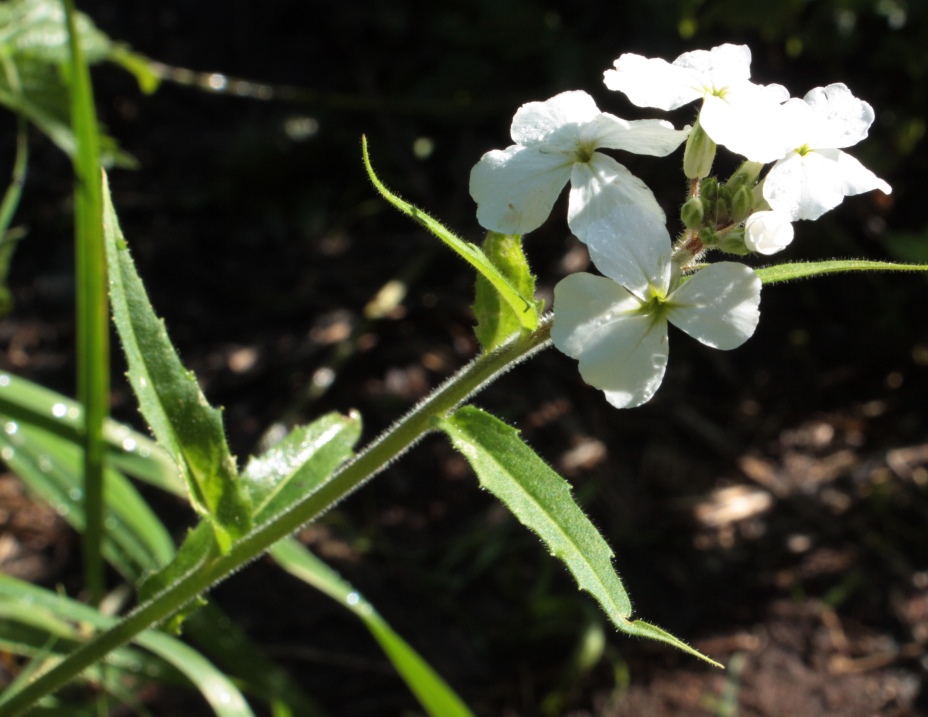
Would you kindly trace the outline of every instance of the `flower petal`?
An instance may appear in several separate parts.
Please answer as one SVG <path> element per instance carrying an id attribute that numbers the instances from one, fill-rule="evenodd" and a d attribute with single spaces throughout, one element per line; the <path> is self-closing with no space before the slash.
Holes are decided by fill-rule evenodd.
<path id="1" fill-rule="evenodd" d="M 751 51 L 746 45 L 723 44 L 708 51 L 702 50 L 693 51 L 682 54 L 674 61 L 673 65 L 690 70 L 700 76 L 707 90 L 720 90 L 749 79 L 750 75 Z"/>
<path id="2" fill-rule="evenodd" d="M 583 126 L 592 121 L 600 112 L 594 100 L 588 93 L 581 91 L 568 91 L 559 94 L 543 102 L 532 102 L 522 105 L 515 114 L 511 127 L 511 137 L 518 144 L 529 146 L 543 144 L 555 151 L 575 151 L 578 147 L 580 132 Z"/>
<path id="3" fill-rule="evenodd" d="M 746 246 L 752 251 L 767 255 L 779 252 L 792 242 L 794 235 L 793 227 L 789 216 L 781 212 L 771 211 L 760 211 L 754 213 L 746 220 L 744 237 Z"/>
<path id="4" fill-rule="evenodd" d="M 470 194 L 478 204 L 477 213 L 478 222 L 486 229 L 507 234 L 524 234 L 537 228 L 546 220 L 554 203 L 570 176 L 574 156 L 560 153 L 548 153 L 539 148 L 514 145 L 504 150 L 494 150 L 485 154 L 473 168 L 470 177 Z"/>
<path id="5" fill-rule="evenodd" d="M 668 320 L 707 346 L 724 350 L 736 348 L 746 341 L 754 332 L 758 323 L 761 282 L 753 270 L 742 264 L 733 261 L 711 264 L 700 270 L 668 297 Z"/>
<path id="6" fill-rule="evenodd" d="M 690 128 L 675 130 L 669 122 L 657 119 L 626 121 L 607 113 L 602 113 L 592 122 L 584 128 L 581 137 L 583 144 L 591 144 L 595 147 L 623 150 L 638 154 L 663 157 L 671 153 L 679 147 L 688 136 Z"/>
<path id="7" fill-rule="evenodd" d="M 786 213 L 792 220 L 805 219 L 814 220 L 841 203 L 844 197 L 879 189 L 887 194 L 891 192 L 890 186 L 851 156 L 838 149 L 820 149 L 804 154 L 792 153 L 774 165 L 764 181 L 763 196 L 774 210 Z"/>
<path id="8" fill-rule="evenodd" d="M 650 399 L 661 383 L 666 368 L 668 353 L 666 322 L 652 317 L 627 312 L 640 304 L 637 299 L 609 279 L 582 273 L 567 276 L 555 288 L 555 314 L 552 337 L 555 346 L 578 360 L 580 373 L 585 382 L 604 391 L 607 401 L 618 408 L 638 406 Z"/>
<path id="9" fill-rule="evenodd" d="M 568 213 L 568 223 L 573 233 L 588 246 L 593 262 L 601 272 L 642 298 L 647 295 L 648 287 L 654 285 L 665 291 L 669 282 L 671 241 L 665 225 L 665 216 L 649 188 L 615 160 L 596 152 L 589 163 L 576 163 L 572 171 Z"/>
<path id="10" fill-rule="evenodd" d="M 640 107 L 651 107 L 666 110 L 676 109 L 703 96 L 704 90 L 698 74 L 689 69 L 671 64 L 662 59 L 656 58 L 651 59 L 632 53 L 626 53 L 614 62 L 615 69 L 604 72 L 604 81 L 607 88 L 625 93 L 631 102 Z"/>
<path id="11" fill-rule="evenodd" d="M 866 102 L 855 97 L 844 83 L 835 83 L 823 88 L 815 88 L 805 95 L 804 100 L 812 109 L 816 119 L 815 130 L 808 141 L 809 146 L 816 148 L 845 148 L 858 143 L 866 137 L 875 117 L 872 107 Z"/>
<path id="12" fill-rule="evenodd" d="M 750 160 L 765 163 L 780 159 L 789 151 L 797 147 L 795 132 L 785 132 L 783 128 L 795 126 L 791 119 L 783 116 L 796 114 L 797 108 L 782 104 L 789 98 L 786 89 L 779 85 L 760 86 L 745 82 L 725 93 L 724 97 L 710 95 L 705 98 L 700 114 L 700 123 L 713 141 Z M 804 107 L 798 111 L 808 113 L 808 107 L 800 100 L 795 101 Z"/>

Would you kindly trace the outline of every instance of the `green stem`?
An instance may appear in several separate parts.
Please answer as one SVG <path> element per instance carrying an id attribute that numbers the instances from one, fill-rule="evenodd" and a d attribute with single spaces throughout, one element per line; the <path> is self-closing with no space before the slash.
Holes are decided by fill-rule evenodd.
<path id="1" fill-rule="evenodd" d="M 77 146 L 74 164 L 76 178 L 75 197 L 75 218 L 77 309 L 77 348 L 78 398 L 85 408 L 84 447 L 84 494 L 85 528 L 82 535 L 85 583 L 90 603 L 96 605 L 102 599 L 104 588 L 104 566 L 101 549 L 104 521 L 104 455 L 103 424 L 108 412 L 109 374 L 108 313 L 102 219 L 103 209 L 98 128 L 89 71 L 77 33 L 73 0 L 63 0 L 69 30 L 71 115 Z"/>
<path id="2" fill-rule="evenodd" d="M 229 552 L 197 566 L 164 592 L 140 606 L 114 627 L 87 643 L 0 705 L 0 714 L 9 717 L 21 714 L 42 697 L 55 691 L 113 650 L 129 642 L 142 631 L 167 618 L 207 589 L 260 555 L 277 542 L 340 501 L 378 473 L 436 427 L 437 421 L 512 367 L 550 344 L 551 314 L 541 318 L 537 329 L 525 336 L 517 335 L 492 352 L 480 355 L 448 380 L 333 475 L 329 481 L 288 510 L 254 529 L 234 544 Z"/>

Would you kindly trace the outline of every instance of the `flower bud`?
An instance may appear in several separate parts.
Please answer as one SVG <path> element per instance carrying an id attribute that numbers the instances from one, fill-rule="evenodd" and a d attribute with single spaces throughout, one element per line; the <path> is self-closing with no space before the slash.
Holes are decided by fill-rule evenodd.
<path id="1" fill-rule="evenodd" d="M 704 213 L 704 208 L 702 200 L 698 197 L 691 197 L 681 208 L 680 214 L 683 224 L 689 229 L 696 229 L 702 224 Z"/>
<path id="2" fill-rule="evenodd" d="M 746 246 L 745 239 L 745 231 L 738 229 L 729 232 L 720 238 L 717 245 L 720 250 L 726 253 L 738 255 L 747 255 L 751 250 Z"/>
<path id="3" fill-rule="evenodd" d="M 716 247 L 719 241 L 719 235 L 713 227 L 706 226 L 701 229 L 699 233 L 699 238 L 705 247 Z"/>
<path id="4" fill-rule="evenodd" d="M 767 255 L 773 254 L 783 249 L 792 242 L 794 233 L 789 215 L 781 212 L 771 211 L 759 211 L 751 215 L 745 223 L 745 243 L 750 250 Z"/>
<path id="5" fill-rule="evenodd" d="M 697 120 L 687 140 L 684 153 L 684 173 L 686 177 L 693 179 L 707 177 L 711 171 L 716 152 L 716 144 L 705 132 Z"/>
<path id="6" fill-rule="evenodd" d="M 748 186 L 742 185 L 732 193 L 731 202 L 731 223 L 739 223 L 745 220 L 751 214 L 753 207 L 753 198 L 751 190 Z"/>
<path id="7" fill-rule="evenodd" d="M 753 187 L 759 176 L 760 172 L 764 165 L 759 162 L 745 161 L 731 176 L 726 184 L 734 189 L 740 186 Z"/>

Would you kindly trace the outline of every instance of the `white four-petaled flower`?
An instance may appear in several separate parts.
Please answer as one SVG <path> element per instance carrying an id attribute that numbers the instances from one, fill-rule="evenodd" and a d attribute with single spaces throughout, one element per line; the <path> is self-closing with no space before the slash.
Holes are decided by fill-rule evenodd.
<path id="1" fill-rule="evenodd" d="M 613 149 L 654 156 L 665 156 L 675 150 L 686 138 L 689 130 L 674 130 L 671 124 L 662 120 L 627 121 L 599 110 L 591 96 L 581 90 L 562 93 L 544 102 L 528 102 L 516 112 L 511 128 L 511 137 L 517 143 L 504 150 L 494 150 L 485 154 L 471 172 L 470 193 L 478 205 L 477 216 L 482 227 L 505 234 L 524 234 L 537 228 L 544 222 L 565 184 L 571 183 L 568 211 L 568 225 L 584 243 L 608 231 L 612 242 L 646 242 L 656 236 L 662 241 L 666 235 L 664 213 L 646 185 L 615 160 L 597 150 Z"/>
<path id="2" fill-rule="evenodd" d="M 604 391 L 607 400 L 617 408 L 635 407 L 649 400 L 661 383 L 668 359 L 668 321 L 708 346 L 725 350 L 737 348 L 752 335 L 759 321 L 760 280 L 748 266 L 733 262 L 722 262 L 708 265 L 684 281 L 673 274 L 669 243 L 667 249 L 650 273 L 653 279 L 645 292 L 630 291 L 615 277 L 576 273 L 561 280 L 555 288 L 553 342 L 558 349 L 579 361 L 579 370 L 585 382 Z"/>
<path id="3" fill-rule="evenodd" d="M 753 161 L 770 162 L 783 156 L 785 149 L 775 131 L 774 110 L 790 98 L 787 89 L 780 85 L 758 85 L 750 82 L 751 53 L 747 46 L 724 44 L 707 51 L 701 50 L 684 53 L 671 63 L 659 58 L 648 58 L 628 52 L 614 62 L 614 68 L 603 73 L 607 88 L 625 93 L 630 101 L 638 106 L 672 110 L 699 99 L 703 99 L 698 122 L 713 141 Z"/>
<path id="4" fill-rule="evenodd" d="M 846 197 L 877 189 L 889 194 L 891 190 L 889 185 L 841 149 L 855 144 L 865 138 L 874 119 L 874 113 L 869 104 L 855 97 L 843 83 L 835 83 L 823 88 L 814 88 L 802 99 L 793 99 L 786 103 L 776 115 L 779 134 L 789 153 L 774 164 L 764 181 L 763 196 L 774 210 L 785 213 L 792 219 L 816 219 L 839 204 Z"/>

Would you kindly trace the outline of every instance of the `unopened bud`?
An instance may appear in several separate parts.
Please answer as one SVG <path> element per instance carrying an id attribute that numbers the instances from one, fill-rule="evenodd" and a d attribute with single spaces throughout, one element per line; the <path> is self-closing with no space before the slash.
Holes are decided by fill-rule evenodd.
<path id="1" fill-rule="evenodd" d="M 740 186 L 753 187 L 757 180 L 764 165 L 760 162 L 746 161 L 730 176 L 727 185 L 734 189 Z"/>
<path id="2" fill-rule="evenodd" d="M 716 144 L 705 132 L 697 120 L 688 138 L 684 153 L 684 173 L 687 178 L 694 179 L 707 177 L 710 173 L 716 152 Z"/>
<path id="3" fill-rule="evenodd" d="M 731 204 L 731 222 L 736 224 L 745 220 L 751 213 L 753 209 L 753 198 L 751 189 L 746 185 L 742 185 L 732 193 Z"/>
<path id="4" fill-rule="evenodd" d="M 744 232 L 741 228 L 729 232 L 719 238 L 717 246 L 723 252 L 736 255 L 745 255 L 750 253 L 750 249 L 745 245 Z"/>
<path id="5" fill-rule="evenodd" d="M 680 214 L 683 224 L 689 229 L 697 229 L 702 223 L 704 212 L 703 201 L 698 197 L 691 197 L 681 208 Z"/>
<path id="6" fill-rule="evenodd" d="M 714 228 L 706 226 L 702 228 L 699 233 L 699 238 L 705 247 L 713 247 L 717 245 L 719 240 L 719 236 Z"/>

